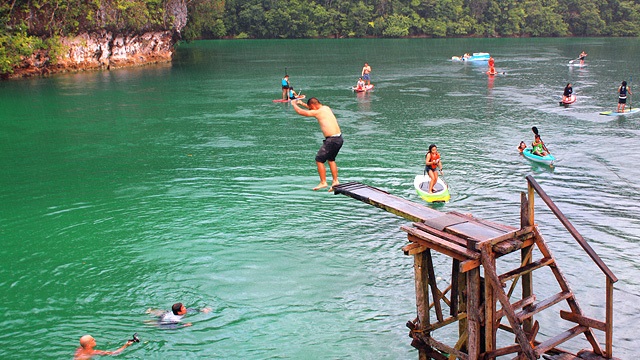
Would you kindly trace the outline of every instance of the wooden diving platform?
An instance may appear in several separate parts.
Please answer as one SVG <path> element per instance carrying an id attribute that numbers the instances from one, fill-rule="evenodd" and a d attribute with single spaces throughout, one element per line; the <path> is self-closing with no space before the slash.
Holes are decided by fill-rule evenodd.
<path id="1" fill-rule="evenodd" d="M 345 195 L 389 212 L 413 222 L 400 228 L 407 233 L 409 243 L 403 247 L 404 255 L 413 256 L 416 293 L 417 318 L 407 323 L 412 344 L 419 352 L 419 359 L 449 360 L 495 359 L 512 354 L 513 359 L 537 359 L 541 357 L 552 360 L 587 359 L 591 360 L 612 359 L 613 283 L 618 280 L 588 244 L 578 233 L 533 178 L 528 176 L 528 194 L 521 193 L 521 223 L 519 228 L 501 224 L 453 211 L 444 213 L 393 195 L 373 187 L 355 182 L 334 186 L 334 193 Z M 534 222 L 534 191 L 542 198 L 606 276 L 606 320 L 602 321 L 585 316 L 550 250 L 545 243 Z M 561 310 L 557 315 L 572 326 L 567 330 L 543 340 L 536 339 L 540 325 L 533 317 L 559 303 L 566 303 L 568 310 Z M 533 292 L 533 272 L 542 268 L 550 269 L 558 283 L 559 292 L 546 299 L 538 299 Z M 445 255 L 452 259 L 450 282 L 445 289 L 439 289 L 431 251 Z M 435 339 L 430 332 L 458 323 L 459 340 L 454 344 L 445 344 Z M 575 354 L 560 349 L 558 345 L 582 335 L 592 347 Z M 498 273 L 497 258 L 520 250 L 520 259 L 510 271 Z M 497 347 L 497 330 L 508 331 L 515 339 L 513 344 Z M 605 349 L 596 338 L 594 330 L 605 332 Z M 514 293 L 519 281 L 521 293 Z M 541 258 L 533 259 L 535 249 Z"/>

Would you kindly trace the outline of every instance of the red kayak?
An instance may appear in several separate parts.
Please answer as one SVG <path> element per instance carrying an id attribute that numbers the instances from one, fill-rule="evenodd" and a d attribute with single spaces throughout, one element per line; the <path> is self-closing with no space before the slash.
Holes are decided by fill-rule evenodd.
<path id="1" fill-rule="evenodd" d="M 572 94 L 567 98 L 563 96 L 562 102 L 561 100 L 559 103 L 561 105 L 568 105 L 573 103 L 576 102 L 577 99 L 575 94 Z"/>

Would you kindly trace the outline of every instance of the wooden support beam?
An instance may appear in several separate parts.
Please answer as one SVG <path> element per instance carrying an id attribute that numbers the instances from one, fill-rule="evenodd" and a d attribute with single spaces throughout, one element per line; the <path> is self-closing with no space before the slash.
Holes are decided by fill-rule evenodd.
<path id="1" fill-rule="evenodd" d="M 446 326 L 451 324 L 455 322 L 466 318 L 468 314 L 464 313 L 460 313 L 459 315 L 450 317 L 443 319 L 443 321 L 431 324 L 429 326 L 425 327 L 423 331 L 428 332 L 434 331 L 435 330 Z"/>
<path id="2" fill-rule="evenodd" d="M 429 280 L 428 280 L 432 295 L 437 320 L 441 322 L 443 319 L 442 307 L 440 302 L 441 294 L 437 286 L 435 272 L 431 255 L 431 251 L 427 250 L 425 253 Z"/>
<path id="3" fill-rule="evenodd" d="M 605 356 L 609 358 L 613 357 L 612 343 L 613 341 L 613 289 L 614 280 L 607 278 L 606 283 L 606 316 L 605 323 L 606 321 L 605 340 L 605 347 L 606 351 Z"/>
<path id="4" fill-rule="evenodd" d="M 421 340 L 430 346 L 446 353 L 455 355 L 457 358 L 463 360 L 476 359 L 478 358 L 472 358 L 471 356 L 460 351 L 443 343 L 436 340 L 431 337 L 424 336 L 424 334 L 418 334 Z"/>
<path id="5" fill-rule="evenodd" d="M 429 294 L 428 277 L 425 252 L 414 255 L 414 274 L 415 280 L 416 299 L 418 330 L 421 331 L 426 327 L 430 325 L 430 321 L 428 304 Z M 427 359 L 426 354 L 430 349 L 419 348 L 419 359 Z"/>
<path id="6" fill-rule="evenodd" d="M 583 315 L 561 310 L 560 315 L 562 319 L 573 322 L 580 325 L 596 329 L 602 331 L 606 331 L 606 323 L 601 321 L 583 316 Z"/>
<path id="7" fill-rule="evenodd" d="M 404 254 L 407 255 L 415 255 L 420 253 L 428 249 L 427 247 L 417 243 L 409 243 L 409 244 L 403 247 L 402 249 Z"/>
<path id="8" fill-rule="evenodd" d="M 480 288 L 481 284 L 479 267 L 468 272 L 466 276 L 466 280 L 467 300 L 466 304 L 467 312 L 467 327 L 466 331 L 468 335 L 468 340 L 467 344 L 468 348 L 468 354 L 471 359 L 478 359 L 481 352 L 480 347 L 481 340 L 480 333 L 481 320 L 480 309 Z"/>
<path id="9" fill-rule="evenodd" d="M 538 303 L 531 305 L 527 307 L 516 315 L 519 321 L 522 321 L 529 318 L 545 309 L 546 309 L 562 301 L 573 297 L 573 293 L 569 291 L 563 291 L 552 296 Z"/>
<path id="10" fill-rule="evenodd" d="M 467 249 L 459 245 L 447 241 L 422 231 L 418 229 L 406 226 L 402 226 L 401 229 L 408 233 L 408 237 L 409 241 L 418 243 L 434 250 L 461 261 L 472 259 L 479 259 L 479 253 Z"/>
<path id="11" fill-rule="evenodd" d="M 544 258 L 528 264 L 516 269 L 510 271 L 506 273 L 499 276 L 500 280 L 503 284 L 510 280 L 520 276 L 531 272 L 537 269 L 553 264 L 555 260 L 548 258 Z"/>
<path id="12" fill-rule="evenodd" d="M 534 303 L 536 299 L 536 295 L 532 295 L 528 297 L 511 304 L 512 309 L 515 311 L 530 305 Z M 499 322 L 500 320 L 504 315 L 504 311 L 505 310 L 501 309 L 496 312 L 496 322 Z"/>
<path id="13" fill-rule="evenodd" d="M 509 232 L 493 238 L 488 240 L 483 241 L 479 244 L 481 246 L 488 242 L 493 246 L 507 240 L 520 238 L 529 234 L 533 231 L 531 226 L 527 226 L 527 227 Z"/>
<path id="14" fill-rule="evenodd" d="M 457 316 L 459 311 L 458 305 L 459 303 L 459 287 L 460 265 L 460 261 L 453 258 L 452 263 L 451 289 L 450 304 L 450 316 Z"/>
<path id="15" fill-rule="evenodd" d="M 496 347 L 496 333 L 497 329 L 495 325 L 496 313 L 496 291 L 502 291 L 502 289 L 496 289 L 491 281 L 486 281 L 486 267 L 485 269 L 484 294 L 484 346 L 483 351 L 488 352 L 493 351 Z M 483 257 L 483 266 L 491 265 L 494 269 L 496 266 L 496 260 L 494 252 L 490 252 L 488 255 L 488 264 L 487 262 L 487 258 Z"/>
<path id="16" fill-rule="evenodd" d="M 588 330 L 589 327 L 578 325 L 560 334 L 546 340 L 537 345 L 535 349 L 536 356 L 541 356 L 547 351 L 564 342 Z"/>
<path id="17" fill-rule="evenodd" d="M 427 225 L 423 223 L 413 223 L 413 226 L 423 231 L 433 235 L 440 238 L 445 239 L 453 243 L 457 244 L 461 246 L 466 247 L 467 241 L 464 239 L 454 235 L 434 228 Z"/>
<path id="18" fill-rule="evenodd" d="M 521 347 L 523 356 L 527 359 L 532 360 L 536 360 L 537 356 L 530 345 L 525 333 L 522 329 L 518 318 L 517 318 L 505 293 L 502 289 L 502 287 L 494 266 L 491 263 L 491 258 L 489 254 L 491 250 L 491 246 L 483 246 L 481 249 L 481 255 L 485 276 L 485 281 L 490 281 L 492 286 L 496 289 L 495 293 L 500 302 L 510 324 L 515 333 L 517 342 Z"/>

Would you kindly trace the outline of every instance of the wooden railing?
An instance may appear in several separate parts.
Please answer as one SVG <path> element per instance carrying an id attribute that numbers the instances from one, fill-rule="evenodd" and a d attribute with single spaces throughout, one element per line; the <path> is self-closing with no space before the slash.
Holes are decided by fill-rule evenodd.
<path id="1" fill-rule="evenodd" d="M 580 234 L 530 174 L 526 177 L 528 184 L 528 208 L 529 224 L 534 225 L 534 190 L 548 206 L 548 207 L 574 238 L 583 249 L 606 276 L 606 307 L 605 334 L 606 358 L 612 358 L 613 308 L 613 284 L 619 280 L 607 266 L 593 249 Z"/>

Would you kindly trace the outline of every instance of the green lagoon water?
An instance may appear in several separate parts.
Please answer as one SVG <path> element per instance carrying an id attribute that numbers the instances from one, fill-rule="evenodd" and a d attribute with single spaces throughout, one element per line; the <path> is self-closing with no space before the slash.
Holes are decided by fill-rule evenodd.
<path id="1" fill-rule="evenodd" d="M 0 82 L 0 311 L 0 359 L 71 359 L 80 336 L 92 333 L 101 349 L 115 349 L 137 331 L 142 340 L 118 357 L 130 359 L 417 359 L 404 323 L 416 317 L 412 259 L 401 254 L 407 235 L 398 228 L 409 221 L 343 196 L 311 191 L 318 181 L 313 157 L 322 140 L 316 121 L 296 115 L 290 105 L 271 102 L 280 96 L 279 82 L 286 69 L 294 87 L 334 108 L 346 140 L 338 159 L 341 181 L 358 181 L 420 203 L 413 189 L 413 177 L 422 171 L 423 156 L 430 142 L 438 144 L 453 198 L 440 211 L 458 211 L 511 225 L 518 225 L 520 192 L 526 190 L 525 176 L 531 173 L 616 274 L 614 356 L 630 360 L 638 351 L 640 292 L 640 184 L 640 115 L 608 118 L 597 113 L 616 107 L 616 87 L 624 80 L 640 83 L 640 39 L 537 39 L 205 41 L 180 46 L 172 64 Z M 587 315 L 604 320 L 604 277 L 540 201 L 536 220 Z M 190 315 L 191 327 L 168 331 L 149 324 L 148 308 L 167 309 L 178 300 L 190 307 L 211 307 L 211 313 Z M 532 142 L 531 126 L 535 125 L 558 160 L 554 170 L 527 162 L 515 152 L 519 141 Z M 489 78 L 485 66 L 450 62 L 451 56 L 478 51 L 491 52 L 502 75 Z M 572 326 L 558 318 L 556 311 L 542 313 L 539 340 Z M 350 92 L 365 61 L 371 65 L 375 91 L 361 95 Z M 539 299 L 556 292 L 551 275 L 542 273 L 533 284 Z M 565 83 L 572 82 L 579 101 L 568 108 L 557 106 Z M 450 259 L 435 255 L 437 275 L 446 278 Z M 566 66 L 584 49 L 588 54 L 586 68 Z M 442 342 L 455 340 L 455 328 L 434 333 Z M 583 340 L 565 347 L 577 349 L 589 347 Z"/>

